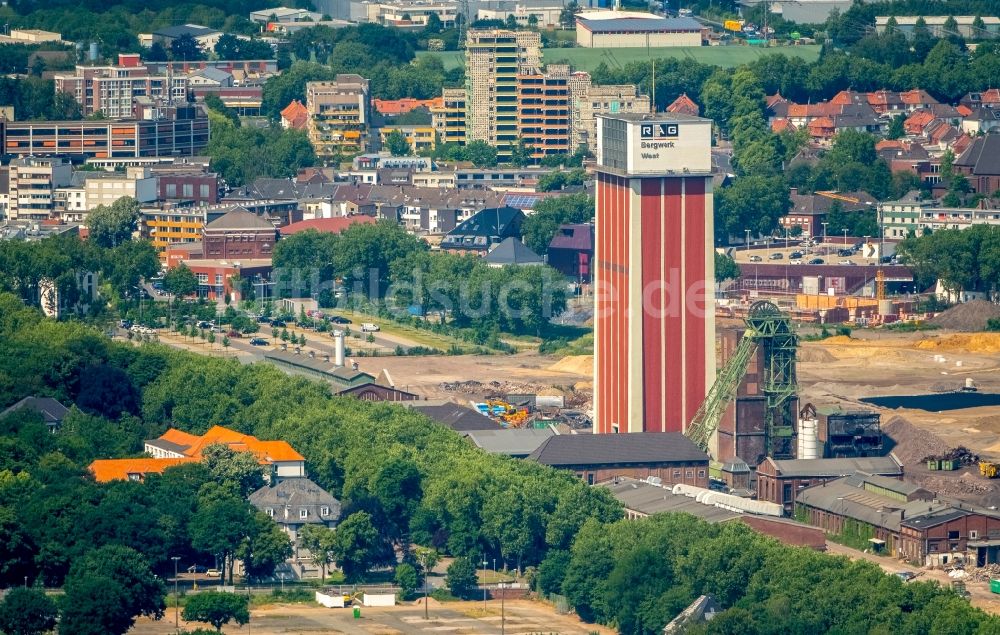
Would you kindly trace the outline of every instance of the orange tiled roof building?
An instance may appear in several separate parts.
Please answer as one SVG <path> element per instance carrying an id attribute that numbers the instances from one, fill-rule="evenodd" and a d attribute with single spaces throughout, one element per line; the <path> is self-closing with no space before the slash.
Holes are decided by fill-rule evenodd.
<path id="1" fill-rule="evenodd" d="M 285 441 L 262 441 L 251 435 L 247 435 L 221 426 L 215 426 L 200 436 L 172 428 L 156 439 L 145 441 L 144 451 L 153 458 L 96 460 L 89 467 L 98 483 L 116 480 L 144 480 L 146 473 L 161 473 L 169 467 L 189 462 L 202 461 L 202 452 L 207 446 L 219 444 L 224 445 L 237 452 L 252 452 L 260 464 L 270 468 L 270 478 L 277 479 L 305 477 L 304 458 Z"/>

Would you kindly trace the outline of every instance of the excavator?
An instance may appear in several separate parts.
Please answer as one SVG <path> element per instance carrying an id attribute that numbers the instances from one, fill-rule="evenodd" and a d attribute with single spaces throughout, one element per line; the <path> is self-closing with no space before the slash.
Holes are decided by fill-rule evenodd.
<path id="1" fill-rule="evenodd" d="M 519 428 L 524 426 L 527 421 L 529 413 L 526 408 L 519 409 L 504 400 L 496 399 L 486 400 L 488 412 L 493 413 L 493 417 L 501 421 L 506 427 Z"/>

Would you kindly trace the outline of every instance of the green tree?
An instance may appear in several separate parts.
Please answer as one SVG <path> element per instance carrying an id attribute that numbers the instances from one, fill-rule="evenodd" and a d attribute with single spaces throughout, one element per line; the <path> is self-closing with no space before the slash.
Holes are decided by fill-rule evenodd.
<path id="1" fill-rule="evenodd" d="M 385 145 L 389 152 L 394 156 L 409 156 L 412 152 L 412 148 L 404 133 L 397 129 L 393 129 L 385 136 Z"/>
<path id="2" fill-rule="evenodd" d="M 525 143 L 523 139 L 519 139 L 517 143 L 511 147 L 511 154 L 509 163 L 513 166 L 518 167 L 523 167 L 534 163 L 534 149 Z"/>
<path id="3" fill-rule="evenodd" d="M 196 549 L 217 556 L 222 564 L 219 577 L 224 581 L 228 570 L 230 583 L 232 583 L 231 562 L 236 551 L 250 532 L 253 517 L 245 501 L 230 496 L 211 501 L 206 501 L 199 504 L 190 521 L 191 545 Z"/>
<path id="4" fill-rule="evenodd" d="M 34 589 L 14 588 L 9 590 L 0 605 L 0 630 L 9 635 L 41 635 L 55 629 L 58 612 L 55 604 L 44 592 Z"/>
<path id="5" fill-rule="evenodd" d="M 445 581 L 451 593 L 457 597 L 464 599 L 470 599 L 474 594 L 478 586 L 475 568 L 471 560 L 465 557 L 458 557 L 448 567 Z"/>
<path id="6" fill-rule="evenodd" d="M 553 238 L 562 224 L 585 223 L 591 221 L 594 217 L 595 208 L 594 199 L 584 193 L 543 199 L 536 206 L 533 214 L 525 218 L 521 228 L 523 240 L 527 246 L 537 253 L 542 254 L 546 253 Z"/>
<path id="7" fill-rule="evenodd" d="M 327 567 L 335 561 L 335 555 L 337 547 L 335 530 L 323 525 L 313 524 L 305 524 L 299 532 L 299 540 L 302 547 L 308 550 L 312 557 L 313 562 L 321 566 L 321 582 L 325 581 L 327 574 Z"/>
<path id="8" fill-rule="evenodd" d="M 288 536 L 269 516 L 259 511 L 253 514 L 245 539 L 236 552 L 236 556 L 242 559 L 247 578 L 259 580 L 272 576 L 277 565 L 283 562 L 292 555 L 292 545 Z"/>
<path id="9" fill-rule="evenodd" d="M 226 445 L 222 444 L 214 444 L 206 446 L 202 451 L 203 462 L 214 480 L 230 488 L 239 498 L 244 498 L 264 485 L 264 471 L 257 458 L 252 452 L 236 452 Z"/>
<path id="10" fill-rule="evenodd" d="M 193 595 L 187 598 L 183 611 L 183 620 L 210 623 L 219 633 L 224 625 L 233 622 L 241 626 L 247 624 L 250 618 L 248 607 L 249 603 L 247 595 L 223 592 L 205 591 Z"/>
<path id="11" fill-rule="evenodd" d="M 125 297 L 132 294 L 142 279 L 152 278 L 159 271 L 160 262 L 155 249 L 149 241 L 143 240 L 126 240 L 110 250 L 103 252 L 101 260 L 101 270 L 103 277 L 120 297 Z"/>
<path id="12" fill-rule="evenodd" d="M 350 581 L 358 580 L 369 570 L 377 566 L 388 564 L 393 558 L 391 547 L 374 525 L 371 515 L 363 511 L 358 511 L 348 516 L 337 528 L 335 535 L 335 557 L 345 576 Z"/>
<path id="13" fill-rule="evenodd" d="M 902 115 L 897 115 L 892 118 L 889 128 L 886 134 L 886 139 L 899 139 L 906 135 L 904 127 L 905 117 Z"/>
<path id="14" fill-rule="evenodd" d="M 477 167 L 493 167 L 497 165 L 497 149 L 483 141 L 476 140 L 470 142 L 465 146 L 464 151 L 465 158 L 470 161 Z"/>
<path id="15" fill-rule="evenodd" d="M 166 590 L 163 581 L 153 574 L 145 557 L 133 549 L 118 545 L 106 545 L 90 552 L 72 565 L 64 587 L 66 596 L 60 628 L 61 633 L 99 633 L 123 634 L 131 628 L 137 616 L 143 615 L 158 619 L 163 616 L 165 605 L 164 598 Z"/>
<path id="16" fill-rule="evenodd" d="M 419 580 L 417 572 L 414 566 L 405 562 L 398 565 L 396 568 L 394 577 L 396 585 L 400 588 L 401 599 L 405 601 L 412 600 L 419 585 Z"/>
<path id="17" fill-rule="evenodd" d="M 194 293 L 197 289 L 198 285 L 198 281 L 196 275 L 183 263 L 181 263 L 167 272 L 164 276 L 163 282 L 164 290 L 171 294 L 176 298 L 180 298 Z"/>
<path id="18" fill-rule="evenodd" d="M 204 52 L 198 42 L 192 35 L 186 33 L 172 40 L 170 46 L 172 56 L 174 60 L 191 61 L 204 59 Z"/>
<path id="19" fill-rule="evenodd" d="M 100 205 L 87 214 L 86 224 L 89 231 L 89 239 L 99 246 L 107 248 L 113 247 L 130 240 L 138 228 L 139 214 L 139 204 L 136 199 L 129 197 L 122 197 L 109 206 Z"/>
<path id="20" fill-rule="evenodd" d="M 740 269 L 733 258 L 727 255 L 715 252 L 715 282 L 722 282 L 728 279 L 737 279 L 741 274 Z"/>

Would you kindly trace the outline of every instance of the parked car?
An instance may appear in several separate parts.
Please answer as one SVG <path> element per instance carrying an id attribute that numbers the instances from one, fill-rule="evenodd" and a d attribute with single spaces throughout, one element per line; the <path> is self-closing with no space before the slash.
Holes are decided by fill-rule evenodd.
<path id="1" fill-rule="evenodd" d="M 844 257 L 848 257 L 854 255 L 854 251 L 851 249 L 839 249 L 837 253 L 838 253 L 838 256 Z"/>
<path id="2" fill-rule="evenodd" d="M 231 330 L 227 333 L 227 337 L 232 338 L 242 338 L 243 336 L 241 332 L 236 330 Z"/>
<path id="3" fill-rule="evenodd" d="M 807 264 L 814 265 L 824 264 L 824 260 L 821 258 L 812 258 Z"/>
<path id="4" fill-rule="evenodd" d="M 840 265 L 845 265 L 848 266 L 857 264 L 848 259 L 845 259 L 838 261 L 839 266 Z"/>
<path id="5" fill-rule="evenodd" d="M 803 254 L 801 251 L 794 251 L 790 253 L 789 258 L 794 259 L 798 259 L 802 258 Z"/>
<path id="6" fill-rule="evenodd" d="M 328 319 L 331 323 L 344 325 L 348 324 L 352 324 L 352 320 L 341 316 L 332 316 Z"/>
<path id="7" fill-rule="evenodd" d="M 119 320 L 118 324 L 119 328 L 126 329 L 130 329 L 132 326 L 132 322 L 128 320 L 122 319 L 123 320 Z"/>
<path id="8" fill-rule="evenodd" d="M 269 323 L 271 319 L 270 317 L 262 316 L 258 316 L 256 319 L 258 323 Z"/>
<path id="9" fill-rule="evenodd" d="M 254 346 L 268 346 L 268 341 L 262 338 L 256 337 L 250 340 L 249 343 Z"/>
<path id="10" fill-rule="evenodd" d="M 779 252 L 778 252 L 771 254 L 769 257 L 770 260 L 780 260 L 784 258 L 783 254 Z"/>
<path id="11" fill-rule="evenodd" d="M 748 258 L 750 262 L 762 262 L 762 258 L 758 255 L 752 255 Z"/>
<path id="12" fill-rule="evenodd" d="M 286 323 L 282 320 L 276 319 L 271 321 L 271 326 L 274 327 L 281 328 L 286 327 Z"/>
<path id="13" fill-rule="evenodd" d="M 361 328 L 361 332 L 376 332 L 380 331 L 380 327 L 373 323 L 362 323 Z"/>
<path id="14" fill-rule="evenodd" d="M 801 265 L 803 261 L 802 260 L 801 258 L 794 258 L 789 260 L 789 264 L 792 265 Z"/>
<path id="15" fill-rule="evenodd" d="M 217 569 L 211 568 L 206 570 L 206 575 L 213 577 L 221 577 L 221 572 Z"/>
<path id="16" fill-rule="evenodd" d="M 906 582 L 917 577 L 917 574 L 911 571 L 901 571 L 896 573 L 896 576 L 905 582 Z"/>
<path id="17" fill-rule="evenodd" d="M 198 328 L 203 329 L 210 329 L 214 327 L 214 321 L 199 321 L 197 325 Z"/>

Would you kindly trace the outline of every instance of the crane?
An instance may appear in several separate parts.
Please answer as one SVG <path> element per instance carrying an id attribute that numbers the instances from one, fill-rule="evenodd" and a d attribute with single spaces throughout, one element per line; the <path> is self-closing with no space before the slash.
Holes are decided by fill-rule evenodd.
<path id="1" fill-rule="evenodd" d="M 759 370 L 761 391 L 766 398 L 765 424 L 768 455 L 777 458 L 790 458 L 794 456 L 793 440 L 795 420 L 791 407 L 797 392 L 795 352 L 797 340 L 789 319 L 777 306 L 768 301 L 759 301 L 751 305 L 745 322 L 746 328 L 735 350 L 721 370 L 702 404 L 685 430 L 685 435 L 703 450 L 708 452 L 710 439 L 716 431 L 727 406 L 734 397 L 751 359 L 758 350 L 763 350 L 763 362 Z"/>

